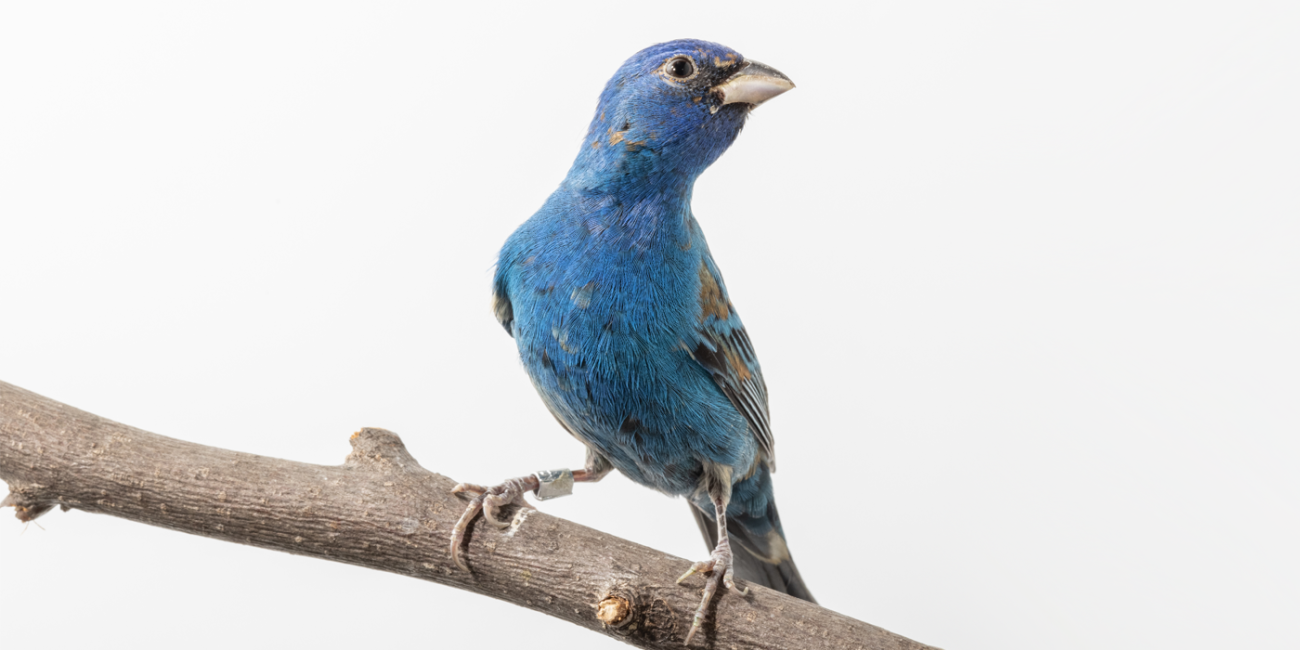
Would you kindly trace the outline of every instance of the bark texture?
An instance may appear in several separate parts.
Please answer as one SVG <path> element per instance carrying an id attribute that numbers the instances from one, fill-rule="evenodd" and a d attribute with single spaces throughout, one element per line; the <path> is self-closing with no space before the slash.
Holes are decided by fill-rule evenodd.
<path id="1" fill-rule="evenodd" d="M 680 648 L 700 596 L 700 583 L 674 584 L 691 562 L 537 511 L 517 509 L 511 527 L 501 530 L 476 519 L 463 551 L 472 571 L 457 569 L 448 552 L 448 539 L 465 503 L 450 493 L 455 481 L 420 467 L 393 432 L 366 428 L 352 435 L 353 450 L 341 466 L 320 466 L 225 450 L 169 438 L 104 419 L 0 381 L 0 475 L 11 491 L 2 504 L 16 507 L 17 518 L 27 522 L 56 506 L 112 515 L 207 537 L 365 566 L 481 593 L 545 613 L 642 648 Z M 862 650 L 925 650 L 926 646 L 868 624 L 755 585 L 747 598 L 729 592 L 714 600 L 710 618 L 692 644 L 696 647 L 748 649 L 836 648 Z"/>

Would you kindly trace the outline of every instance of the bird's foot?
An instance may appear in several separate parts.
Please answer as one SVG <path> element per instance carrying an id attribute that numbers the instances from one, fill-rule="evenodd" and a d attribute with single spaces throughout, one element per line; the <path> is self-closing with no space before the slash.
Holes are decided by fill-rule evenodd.
<path id="1" fill-rule="evenodd" d="M 706 579 L 702 600 L 694 615 L 691 627 L 684 643 L 689 645 L 693 637 L 702 625 L 709 604 L 721 585 L 730 590 L 738 591 L 742 595 L 747 595 L 749 591 L 748 587 L 738 590 L 734 581 L 733 558 L 728 542 L 725 538 L 715 549 L 708 560 L 694 563 L 691 568 L 677 580 L 678 585 L 695 573 L 706 573 L 710 574 Z"/>
<path id="2" fill-rule="evenodd" d="M 460 556 L 460 551 L 468 526 L 481 510 L 487 520 L 499 528 L 507 528 L 511 521 L 500 519 L 500 511 L 503 506 L 511 505 L 532 509 L 523 496 L 526 492 L 538 490 L 539 481 L 536 475 L 506 480 L 499 485 L 488 487 L 460 482 L 452 491 L 454 495 L 467 494 L 473 495 L 466 509 L 453 531 L 450 543 L 451 554 L 454 562 L 462 569 L 468 571 L 469 567 Z"/>

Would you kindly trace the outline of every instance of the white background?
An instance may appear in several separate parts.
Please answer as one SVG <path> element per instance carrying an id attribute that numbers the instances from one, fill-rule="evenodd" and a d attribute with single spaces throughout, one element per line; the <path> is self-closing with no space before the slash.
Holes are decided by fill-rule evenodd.
<path id="1" fill-rule="evenodd" d="M 488 306 L 491 265 L 504 238 L 540 205 L 568 169 L 606 78 L 640 47 L 683 36 L 719 41 L 787 73 L 799 87 L 758 110 L 739 142 L 698 183 L 694 206 L 764 363 L 780 459 L 777 489 L 790 544 L 809 585 L 825 606 L 928 643 L 953 649 L 1297 647 L 1300 591 L 1300 50 L 1295 2 L 1000 2 L 869 2 L 852 9 L 810 3 L 668 2 L 609 5 L 354 5 L 7 3 L 0 12 L 0 379 L 112 419 L 191 441 L 316 463 L 341 463 L 354 429 L 373 425 L 398 431 L 423 465 L 458 479 L 485 482 L 582 461 L 582 449 L 547 416 Z M 610 648 L 615 642 L 495 600 L 392 575 L 223 543 L 81 512 L 52 513 L 28 527 L 0 518 L 0 635 L 6 648 L 119 647 L 514 647 L 548 638 L 568 648 Z M 684 505 L 615 476 L 545 510 L 695 560 L 707 554 Z"/>

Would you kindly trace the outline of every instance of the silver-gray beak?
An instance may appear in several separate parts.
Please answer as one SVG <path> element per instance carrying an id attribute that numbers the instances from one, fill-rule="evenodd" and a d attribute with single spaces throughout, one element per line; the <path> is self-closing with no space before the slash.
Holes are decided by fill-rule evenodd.
<path id="1" fill-rule="evenodd" d="M 744 66 L 723 83 L 717 85 L 713 89 L 721 94 L 723 105 L 735 103 L 749 103 L 756 106 L 795 87 L 793 82 L 782 73 L 764 64 L 754 61 L 747 61 Z"/>

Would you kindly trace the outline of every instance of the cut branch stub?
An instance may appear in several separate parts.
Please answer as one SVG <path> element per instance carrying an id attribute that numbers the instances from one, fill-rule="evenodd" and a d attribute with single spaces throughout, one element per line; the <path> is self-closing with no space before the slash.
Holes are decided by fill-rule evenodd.
<path id="1" fill-rule="evenodd" d="M 616 596 L 608 596 L 597 605 L 597 618 L 606 626 L 621 627 L 630 620 L 632 612 L 632 605 L 626 599 Z"/>

